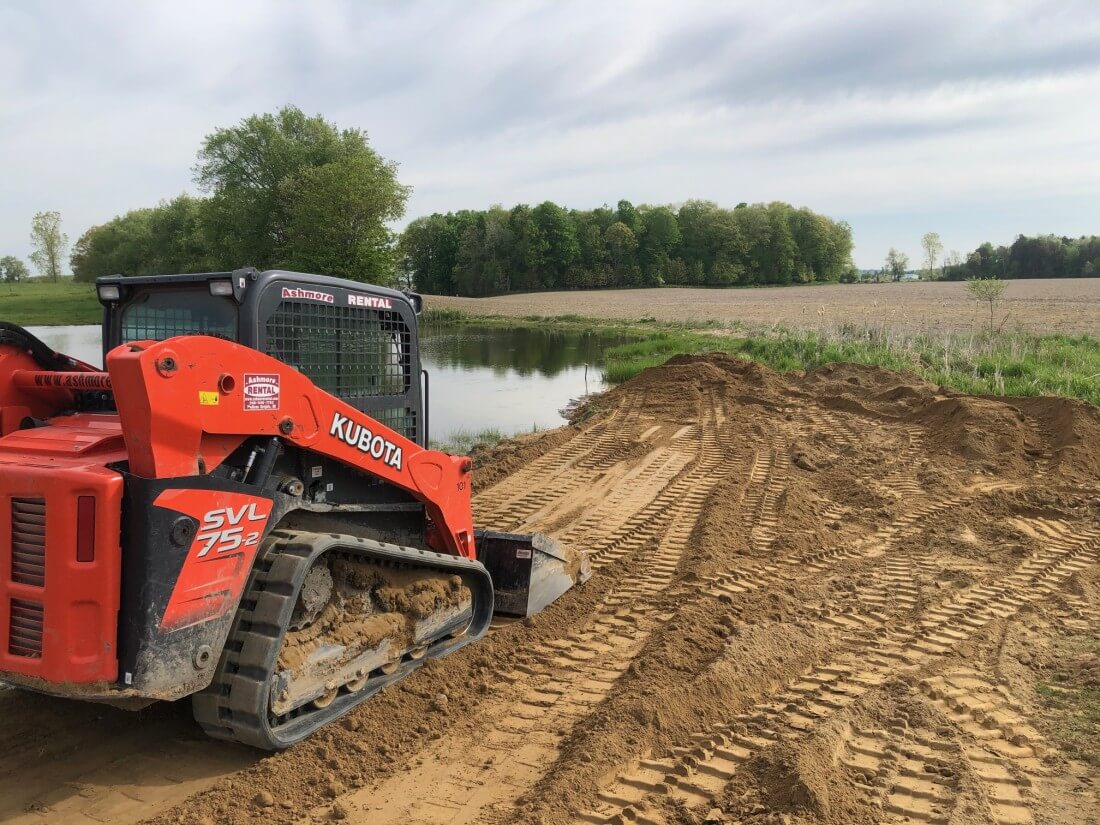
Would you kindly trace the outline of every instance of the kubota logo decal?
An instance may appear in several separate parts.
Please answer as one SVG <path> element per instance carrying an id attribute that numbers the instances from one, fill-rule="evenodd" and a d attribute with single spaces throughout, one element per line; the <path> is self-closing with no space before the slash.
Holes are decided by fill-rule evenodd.
<path id="1" fill-rule="evenodd" d="M 173 489 L 163 491 L 154 502 L 154 506 L 182 513 L 198 522 L 161 621 L 161 630 L 176 630 L 219 617 L 234 609 L 242 593 L 272 511 L 273 501 L 262 497 L 219 490 Z M 177 533 L 173 530 L 173 542 Z"/>
<path id="2" fill-rule="evenodd" d="M 317 290 L 313 290 L 301 288 L 291 288 L 283 287 L 281 291 L 281 298 L 300 299 L 316 301 L 332 304 L 335 300 L 333 294 Z"/>
<path id="3" fill-rule="evenodd" d="M 387 465 L 400 471 L 403 463 L 403 450 L 383 436 L 375 434 L 368 428 L 338 413 L 334 413 L 330 434 Z"/>

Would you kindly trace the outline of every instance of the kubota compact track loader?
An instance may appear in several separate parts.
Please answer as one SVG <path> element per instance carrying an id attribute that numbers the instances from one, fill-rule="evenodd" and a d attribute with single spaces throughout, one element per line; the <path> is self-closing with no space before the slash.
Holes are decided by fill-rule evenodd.
<path id="1" fill-rule="evenodd" d="M 18 326 L 0 323 L 0 681 L 46 693 L 131 706 L 191 696 L 195 718 L 210 735 L 266 749 L 286 748 L 433 657 L 441 656 L 483 636 L 495 611 L 522 616 L 536 612 L 588 575 L 585 558 L 568 556 L 547 537 L 476 530 L 471 522 L 470 460 L 427 448 L 427 376 L 419 366 L 416 295 L 315 275 L 246 269 L 228 273 L 99 279 L 106 371 L 56 353 Z"/>

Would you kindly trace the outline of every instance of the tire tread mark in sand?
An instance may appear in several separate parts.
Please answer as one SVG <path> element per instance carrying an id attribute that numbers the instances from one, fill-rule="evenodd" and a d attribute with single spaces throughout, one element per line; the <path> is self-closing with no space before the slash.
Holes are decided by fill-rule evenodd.
<path id="1" fill-rule="evenodd" d="M 792 682 L 782 694 L 692 737 L 694 745 L 675 749 L 668 759 L 641 761 L 637 768 L 621 773 L 597 795 L 596 806 L 579 817 L 581 823 L 610 823 L 628 807 L 630 816 L 638 817 L 638 807 L 658 795 L 671 796 L 691 808 L 711 803 L 745 761 L 784 736 L 797 736 L 898 673 L 915 670 L 927 659 L 945 654 L 995 618 L 1009 618 L 1027 604 L 1056 590 L 1070 575 L 1095 561 L 1100 551 L 1100 530 L 1075 531 L 1061 522 L 1050 530 L 1061 537 L 1045 545 L 999 583 L 974 585 L 927 612 L 917 631 L 910 633 L 884 628 L 858 645 L 859 652 L 849 651 L 833 663 L 815 668 Z"/>
<path id="2" fill-rule="evenodd" d="M 1001 688 L 994 687 L 980 672 L 967 668 L 959 668 L 940 675 L 919 680 L 919 688 L 939 710 L 965 732 L 972 741 L 963 746 L 963 752 L 985 788 L 992 819 L 999 825 L 1026 825 L 1033 820 L 1026 799 L 1033 777 L 1043 773 L 1040 759 L 1047 749 L 1040 734 L 1029 724 L 1013 698 Z"/>
<path id="3" fill-rule="evenodd" d="M 787 485 L 790 462 L 790 445 L 782 435 L 777 435 L 770 449 L 764 452 L 763 457 L 759 454 L 751 472 L 749 483 L 753 490 L 746 492 L 746 502 L 750 516 L 749 533 L 750 546 L 755 551 L 760 552 L 769 549 L 776 538 L 779 521 L 778 502 Z"/>
<path id="4" fill-rule="evenodd" d="M 926 822 L 932 825 L 946 825 L 956 804 L 958 782 L 955 768 L 945 755 L 958 756 L 959 746 L 928 731 L 910 729 L 908 716 L 901 710 L 889 720 L 888 728 L 848 728 L 839 761 L 873 800 L 873 805 L 888 815 L 886 822 Z"/>
<path id="5" fill-rule="evenodd" d="M 629 402 L 598 423 L 576 435 L 567 442 L 552 449 L 530 462 L 507 479 L 505 483 L 497 484 L 475 497 L 475 506 L 479 518 L 488 523 L 505 526 L 565 495 L 590 479 L 593 469 L 605 469 L 616 463 L 617 457 L 633 447 L 632 426 L 641 400 L 632 398 Z M 577 463 L 586 458 L 590 459 L 585 472 L 577 472 Z M 555 478 L 555 484 L 547 483 L 548 478 Z"/>
<path id="6" fill-rule="evenodd" d="M 499 720 L 484 734 L 475 754 L 436 778 L 427 790 L 435 796 L 442 786 L 446 806 L 415 810 L 418 822 L 476 821 L 477 812 L 489 804 L 504 801 L 517 793 L 514 774 L 516 765 L 523 766 L 534 782 L 539 767 L 551 764 L 568 729 L 599 703 L 638 654 L 649 635 L 671 617 L 655 609 L 652 597 L 669 585 L 705 503 L 709 486 L 718 483 L 713 470 L 726 458 L 718 429 L 716 406 L 712 403 L 698 434 L 698 451 L 696 463 L 677 478 L 680 483 L 663 488 L 662 518 L 649 520 L 645 534 L 656 550 L 645 557 L 640 571 L 621 578 L 583 628 L 563 638 L 533 646 L 536 663 L 520 667 L 503 677 L 522 688 L 523 693 L 500 711 Z M 420 804 L 413 778 L 398 778 L 400 796 L 407 804 Z M 407 821 L 408 807 L 371 814 L 376 822 Z M 474 777 L 466 764 L 472 759 L 483 766 Z M 354 797 L 367 801 L 366 793 Z"/>

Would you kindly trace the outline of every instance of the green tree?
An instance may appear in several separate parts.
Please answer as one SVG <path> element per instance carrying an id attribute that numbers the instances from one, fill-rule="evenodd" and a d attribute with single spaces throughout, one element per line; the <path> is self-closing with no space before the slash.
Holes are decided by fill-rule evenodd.
<path id="1" fill-rule="evenodd" d="M 669 207 L 651 207 L 644 210 L 641 215 L 644 231 L 639 246 L 639 257 L 646 282 L 653 285 L 661 285 L 671 274 L 671 261 L 682 239 L 676 214 Z"/>
<path id="2" fill-rule="evenodd" d="M 196 272 L 220 268 L 211 254 L 205 231 L 205 209 L 208 202 L 185 194 L 152 208 L 134 210 L 88 230 L 74 244 L 70 262 L 75 280 L 89 282 L 100 276 L 113 274 L 138 275 Z"/>
<path id="3" fill-rule="evenodd" d="M 1003 296 L 1008 285 L 1006 281 L 993 278 L 989 279 L 969 279 L 966 283 L 967 292 L 978 302 L 988 304 L 989 310 L 989 324 L 988 331 L 991 336 L 995 333 L 995 309 L 997 304 Z"/>
<path id="4" fill-rule="evenodd" d="M 61 230 L 61 215 L 55 211 L 37 212 L 32 221 L 31 241 L 32 247 L 31 260 L 42 275 L 55 281 L 62 276 L 62 263 L 68 247 L 68 238 Z"/>
<path id="5" fill-rule="evenodd" d="M 627 286 L 638 285 L 639 279 L 639 271 L 636 254 L 638 246 L 637 238 L 631 229 L 623 222 L 618 221 L 609 226 L 605 234 L 605 241 L 612 269 L 613 284 L 617 286 Z"/>
<path id="6" fill-rule="evenodd" d="M 354 199 L 356 216 L 345 219 L 333 211 L 329 216 L 344 225 L 335 233 L 348 247 L 335 261 L 361 260 L 378 236 L 378 227 L 359 222 L 365 214 L 403 214 L 404 192 L 395 182 L 396 167 L 383 161 L 368 145 L 365 133 L 357 129 L 339 129 L 319 116 L 308 117 L 299 109 L 290 105 L 276 113 L 250 116 L 234 127 L 214 130 L 203 142 L 195 169 L 195 181 L 209 194 L 208 233 L 212 248 L 224 268 L 249 264 L 261 267 L 284 266 L 296 259 L 318 260 L 317 249 L 311 244 L 296 250 L 294 243 L 303 244 L 302 226 L 315 220 L 322 191 L 333 188 L 343 205 Z M 360 185 L 381 185 L 381 193 L 352 195 L 346 187 L 337 187 L 335 180 L 341 169 L 351 174 Z M 312 200 L 295 211 L 292 192 Z M 342 162 L 348 165 L 313 174 L 307 171 Z"/>
<path id="7" fill-rule="evenodd" d="M 397 182 L 395 164 L 384 162 L 376 153 L 365 151 L 319 166 L 307 167 L 285 178 L 280 186 L 281 258 L 291 268 L 385 285 L 394 284 L 396 275 L 396 253 L 393 235 L 386 224 L 403 216 L 408 189 Z"/>
<path id="8" fill-rule="evenodd" d="M 580 253 L 575 224 L 561 207 L 548 201 L 540 204 L 532 211 L 532 216 L 541 236 L 545 241 L 545 250 L 541 269 L 542 273 L 542 287 L 557 289 L 566 286 L 566 276 L 578 258 Z"/>
<path id="9" fill-rule="evenodd" d="M 898 282 L 901 280 L 908 268 L 909 262 L 908 256 L 894 248 L 891 247 L 886 257 L 885 266 L 885 271 L 893 281 Z"/>
<path id="10" fill-rule="evenodd" d="M 15 256 L 9 255 L 0 258 L 0 275 L 4 282 L 11 283 L 22 281 L 29 277 L 29 270 L 23 261 Z"/>
<path id="11" fill-rule="evenodd" d="M 457 252 L 458 240 L 447 216 L 437 213 L 430 216 L 419 218 L 411 222 L 402 235 L 399 246 L 400 268 L 406 280 L 406 285 L 431 294 L 455 295 L 454 270 Z"/>
<path id="12" fill-rule="evenodd" d="M 925 275 L 928 280 L 935 280 L 935 268 L 937 260 L 943 249 L 943 245 L 937 232 L 928 232 L 922 238 L 921 243 L 925 258 Z"/>

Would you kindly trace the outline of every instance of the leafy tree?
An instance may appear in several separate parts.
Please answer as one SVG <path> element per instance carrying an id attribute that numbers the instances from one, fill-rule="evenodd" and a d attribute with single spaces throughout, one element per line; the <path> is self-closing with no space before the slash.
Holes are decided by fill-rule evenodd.
<path id="1" fill-rule="evenodd" d="M 894 248 L 892 246 L 887 255 L 885 265 L 885 270 L 892 280 L 898 282 L 901 280 L 908 268 L 909 262 L 908 256 Z"/>
<path id="2" fill-rule="evenodd" d="M 68 238 L 61 230 L 61 215 L 55 211 L 38 212 L 33 218 L 31 236 L 32 250 L 31 259 L 42 275 L 55 281 L 62 276 L 62 261 L 65 256 L 68 245 Z"/>
<path id="3" fill-rule="evenodd" d="M 444 215 L 437 213 L 430 216 L 419 218 L 411 222 L 402 235 L 399 247 L 400 268 L 408 286 L 417 288 L 432 294 L 455 295 L 454 271 L 458 242 L 450 222 Z"/>
<path id="4" fill-rule="evenodd" d="M 545 244 L 543 259 L 543 285 L 550 288 L 560 288 L 566 285 L 566 275 L 579 257 L 580 249 L 577 238 L 575 225 L 561 207 L 548 201 L 536 206 L 531 216 Z"/>
<path id="5" fill-rule="evenodd" d="M 408 189 L 397 182 L 395 164 L 384 162 L 376 153 L 366 150 L 320 166 L 307 167 L 283 179 L 280 188 L 280 256 L 290 268 L 386 285 L 394 284 L 396 264 L 393 236 L 386 224 L 403 215 Z"/>
<path id="6" fill-rule="evenodd" d="M 966 288 L 969 294 L 976 300 L 982 303 L 988 303 L 990 316 L 988 330 L 990 335 L 994 335 L 994 316 L 996 304 L 1000 301 L 1008 285 L 1006 281 L 992 279 L 969 279 L 966 283 Z"/>
<path id="7" fill-rule="evenodd" d="M 261 267 L 286 266 L 295 260 L 331 260 L 306 241 L 304 226 L 317 222 L 317 210 L 326 189 L 335 189 L 341 205 L 354 201 L 354 216 L 330 215 L 343 226 L 334 233 L 347 247 L 333 262 L 344 261 L 343 271 L 354 269 L 347 261 L 379 260 L 364 250 L 375 247 L 381 229 L 366 220 L 368 215 L 403 215 L 407 191 L 396 183 L 396 166 L 382 160 L 368 145 L 366 134 L 358 129 L 339 130 L 319 116 L 308 117 L 299 109 L 289 105 L 275 114 L 253 115 L 234 127 L 214 130 L 203 142 L 194 171 L 197 184 L 210 195 L 208 233 L 212 249 L 225 268 L 249 264 Z M 350 173 L 358 185 L 378 187 L 378 192 L 353 193 L 336 182 L 342 169 Z M 324 173 L 308 171 L 338 163 L 347 164 Z M 294 196 L 310 200 L 295 210 Z"/>
<path id="8" fill-rule="evenodd" d="M 936 262 L 943 249 L 943 245 L 937 232 L 928 232 L 922 237 L 921 244 L 924 251 L 926 267 L 926 277 L 930 280 L 935 279 L 935 268 Z"/>
<path id="9" fill-rule="evenodd" d="M 617 286 L 628 286 L 639 285 L 639 272 L 636 260 L 636 253 L 638 245 L 637 239 L 633 231 L 623 221 L 617 221 L 608 228 L 605 234 L 605 239 L 612 268 L 613 278 L 613 284 Z"/>
<path id="10" fill-rule="evenodd" d="M 186 195 L 181 195 L 152 208 L 135 210 L 87 230 L 74 245 L 70 262 L 76 281 L 93 281 L 99 276 L 115 274 L 140 275 L 205 271 L 219 268 L 211 255 L 205 232 L 205 209 L 208 202 Z"/>
<path id="11" fill-rule="evenodd" d="M 677 215 L 668 207 L 646 208 L 640 215 L 644 229 L 639 246 L 640 263 L 647 283 L 657 286 L 667 280 L 666 275 L 672 277 L 670 270 L 672 258 L 682 240 Z"/>
<path id="12" fill-rule="evenodd" d="M 15 256 L 10 255 L 0 258 L 0 277 L 2 277 L 4 282 L 11 283 L 19 282 L 29 277 L 29 270 L 23 261 Z"/>

